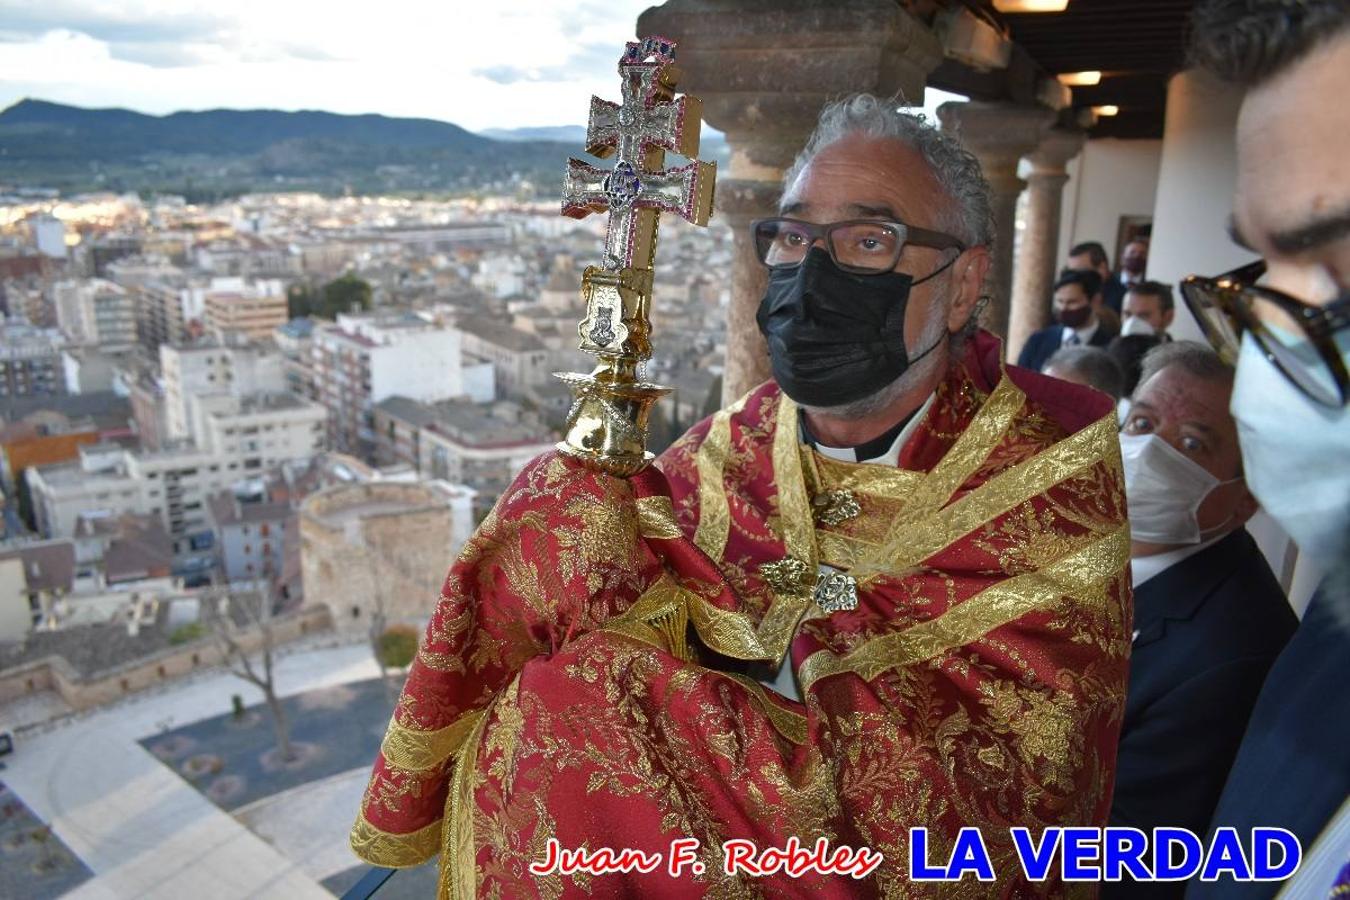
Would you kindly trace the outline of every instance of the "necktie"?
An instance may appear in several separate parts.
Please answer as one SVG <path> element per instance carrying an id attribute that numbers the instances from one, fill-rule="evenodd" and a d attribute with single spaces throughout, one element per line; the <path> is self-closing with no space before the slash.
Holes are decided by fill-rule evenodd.
<path id="1" fill-rule="evenodd" d="M 1075 333 L 1071 333 L 1065 342 L 1066 345 L 1071 346 L 1076 346 L 1082 344 L 1080 337 Z"/>

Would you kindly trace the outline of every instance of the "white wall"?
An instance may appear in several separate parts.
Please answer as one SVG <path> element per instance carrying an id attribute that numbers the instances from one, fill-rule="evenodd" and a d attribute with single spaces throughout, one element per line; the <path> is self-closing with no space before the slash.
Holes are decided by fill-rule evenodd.
<path id="1" fill-rule="evenodd" d="M 460 332 L 452 329 L 425 329 L 397 337 L 393 345 L 371 349 L 371 403 L 377 403 L 397 393 L 426 403 L 462 395 Z"/>
<path id="2" fill-rule="evenodd" d="M 1182 72 L 1169 81 L 1165 133 L 1148 273 L 1150 278 L 1176 284 L 1188 274 L 1218 274 L 1256 258 L 1232 243 L 1227 232 L 1236 178 L 1235 126 L 1241 99 L 1240 92 L 1192 72 Z M 1171 332 L 1177 338 L 1204 340 L 1203 335 L 1178 295 L 1179 310 Z"/>
<path id="3" fill-rule="evenodd" d="M 1114 253 L 1120 216 L 1153 215 L 1157 190 L 1163 140 L 1146 140 L 1099 139 L 1088 141 L 1083 150 L 1067 167 L 1070 179 L 1063 189 L 1058 262 L 1066 261 L 1070 246 L 1084 241 L 1095 240 L 1101 242 L 1109 254 Z M 1155 277 L 1150 263 L 1149 277 Z"/>

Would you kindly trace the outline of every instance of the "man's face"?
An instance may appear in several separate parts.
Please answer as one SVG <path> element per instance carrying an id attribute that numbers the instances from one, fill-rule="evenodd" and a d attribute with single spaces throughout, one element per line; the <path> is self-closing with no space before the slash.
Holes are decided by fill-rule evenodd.
<path id="1" fill-rule="evenodd" d="M 1345 148 L 1346 135 L 1350 133 L 1350 105 L 1336 100 L 1344 92 L 1350 65 L 1350 33 L 1342 33 L 1272 80 L 1250 91 L 1243 103 L 1237 127 L 1238 180 L 1233 223 L 1235 240 L 1265 258 L 1268 269 L 1263 283 L 1313 304 L 1325 304 L 1350 286 L 1350 155 Z"/>
<path id="2" fill-rule="evenodd" d="M 1131 291 L 1125 295 L 1122 308 L 1122 318 L 1137 317 L 1149 323 L 1156 333 L 1160 334 L 1172 324 L 1175 310 L 1163 310 L 1160 298 L 1154 295 Z"/>
<path id="3" fill-rule="evenodd" d="M 1128 244 L 1122 254 L 1121 265 L 1123 270 L 1133 275 L 1143 275 L 1147 265 L 1147 246 L 1141 242 L 1136 241 Z"/>
<path id="4" fill-rule="evenodd" d="M 1106 263 L 1093 264 L 1091 254 L 1084 253 L 1074 256 L 1070 256 L 1066 268 L 1076 271 L 1093 271 L 1102 277 L 1104 283 L 1110 273 Z"/>
<path id="5" fill-rule="evenodd" d="M 1066 284 L 1056 289 L 1053 296 L 1054 309 L 1057 316 L 1067 313 L 1073 318 L 1073 311 L 1088 307 L 1090 302 L 1081 285 L 1077 284 Z"/>
<path id="6" fill-rule="evenodd" d="M 939 215 L 949 200 L 919 152 L 898 141 L 851 135 L 820 150 L 784 193 L 781 214 L 819 224 L 858 219 L 890 220 L 944 232 Z M 939 327 L 934 318 L 947 319 L 955 287 L 967 268 L 960 259 L 950 270 L 911 289 L 903 329 L 907 348 L 919 348 L 926 328 L 930 333 Z M 940 268 L 953 253 L 907 243 L 894 270 L 922 279 Z M 943 325 L 942 330 L 957 331 L 965 319 Z M 938 347 L 933 356 L 945 355 L 945 347 Z"/>
<path id="7" fill-rule="evenodd" d="M 1229 411 L 1231 384 L 1196 377 L 1180 365 L 1169 365 L 1137 387 L 1122 433 L 1130 435 L 1156 435 L 1221 481 L 1227 481 L 1241 474 L 1241 461 L 1235 421 Z M 1197 521 L 1202 531 L 1220 526 L 1231 519 L 1243 522 L 1255 510 L 1255 502 L 1242 481 L 1219 486 L 1211 491 L 1197 510 Z"/>

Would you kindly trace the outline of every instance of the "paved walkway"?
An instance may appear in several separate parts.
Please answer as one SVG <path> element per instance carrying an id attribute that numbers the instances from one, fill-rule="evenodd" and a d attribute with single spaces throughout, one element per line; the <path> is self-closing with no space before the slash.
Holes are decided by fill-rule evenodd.
<path id="1" fill-rule="evenodd" d="M 19 741 L 3 779 L 37 816 L 52 824 L 57 835 L 91 870 L 95 877 L 67 896 L 74 898 L 158 898 L 165 900 L 233 900 L 246 897 L 284 900 L 332 897 L 314 881 L 318 871 L 292 860 L 208 800 L 138 743 L 142 739 L 203 718 L 231 712 L 231 694 L 241 694 L 248 705 L 263 701 L 260 691 L 222 670 L 155 693 L 131 698 Z M 379 674 L 368 645 L 364 643 L 297 652 L 277 660 L 278 691 L 284 696 L 373 677 Z"/>

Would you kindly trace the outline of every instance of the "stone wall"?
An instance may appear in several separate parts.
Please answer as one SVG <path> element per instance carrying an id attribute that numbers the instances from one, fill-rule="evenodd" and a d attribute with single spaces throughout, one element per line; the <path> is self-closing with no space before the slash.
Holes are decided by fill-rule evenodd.
<path id="1" fill-rule="evenodd" d="M 433 610 L 446 572 L 451 562 L 452 512 L 446 498 L 429 486 L 413 483 L 376 482 L 333 486 L 310 497 L 302 506 L 300 519 L 301 551 L 305 596 L 311 602 L 328 604 L 338 629 L 366 629 L 373 614 L 382 609 L 387 621 L 425 621 Z"/>
<path id="2" fill-rule="evenodd" d="M 55 691 L 72 710 L 80 711 L 107 704 L 133 693 L 157 686 L 169 680 L 224 663 L 224 654 L 216 642 L 208 638 L 172 648 L 105 670 L 82 676 L 63 657 L 49 656 L 0 673 L 0 705 L 43 691 Z M 271 621 L 274 647 L 332 629 L 333 623 L 328 607 L 316 605 L 278 616 Z M 241 630 L 236 639 L 245 652 L 256 652 L 262 645 L 261 632 L 255 628 Z"/>

